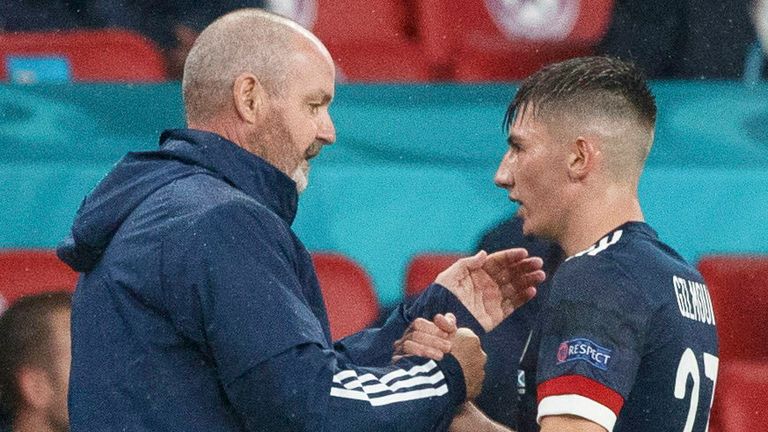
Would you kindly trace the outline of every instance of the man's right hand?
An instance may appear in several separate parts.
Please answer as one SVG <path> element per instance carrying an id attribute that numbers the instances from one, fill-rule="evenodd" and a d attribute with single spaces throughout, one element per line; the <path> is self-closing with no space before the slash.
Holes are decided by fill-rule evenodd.
<path id="1" fill-rule="evenodd" d="M 471 400 L 477 397 L 481 392 L 485 374 L 484 370 L 487 358 L 486 354 L 482 349 L 479 337 L 471 330 L 467 328 L 460 328 L 452 335 L 451 348 L 450 353 L 457 359 L 462 368 L 466 386 L 467 399 Z"/>
<path id="2" fill-rule="evenodd" d="M 516 309 L 535 296 L 536 292 L 535 286 L 544 281 L 546 275 L 541 269 L 544 261 L 538 257 L 529 257 L 526 249 L 514 248 L 501 251 L 488 255 L 483 251 L 471 257 L 461 259 L 437 276 L 435 282 L 443 286 L 455 295 L 480 324 L 487 333 L 498 325 Z"/>
<path id="3" fill-rule="evenodd" d="M 402 357 L 413 355 L 432 359 L 438 361 L 443 359 L 444 354 L 451 352 L 452 346 L 451 342 L 457 329 L 455 316 L 450 313 L 444 315 L 436 314 L 432 322 L 422 318 L 418 318 L 411 323 L 401 338 L 394 342 L 393 347 L 393 354 L 392 363 L 399 361 Z"/>

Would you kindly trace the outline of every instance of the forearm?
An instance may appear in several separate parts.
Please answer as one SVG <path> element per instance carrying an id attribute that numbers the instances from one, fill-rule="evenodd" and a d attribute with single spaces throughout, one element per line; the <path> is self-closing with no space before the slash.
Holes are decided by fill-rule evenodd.
<path id="1" fill-rule="evenodd" d="M 454 418 L 449 430 L 451 432 L 514 432 L 514 431 L 492 420 L 487 416 L 471 402 L 466 402 L 459 410 Z"/>
<path id="2" fill-rule="evenodd" d="M 457 327 L 466 327 L 470 329 L 479 336 L 485 335 L 485 331 L 478 321 L 456 296 L 447 289 L 439 284 L 435 283 L 427 288 L 424 292 L 411 303 L 405 312 L 405 316 L 411 321 L 419 317 L 431 320 L 437 314 L 453 313 L 457 320 Z"/>
<path id="3" fill-rule="evenodd" d="M 381 328 L 364 330 L 340 340 L 335 343 L 335 347 L 340 355 L 344 356 L 356 364 L 368 366 L 383 366 L 390 363 L 393 355 L 393 343 L 401 338 L 411 323 L 417 318 L 432 320 L 436 314 L 452 313 L 456 316 L 458 327 L 468 327 L 479 336 L 485 333 L 482 327 L 473 316 L 451 292 L 438 284 L 433 284 L 418 297 L 409 304 L 402 303 L 395 309 Z"/>
<path id="4" fill-rule="evenodd" d="M 349 362 L 363 366 L 385 366 L 391 364 L 393 353 L 393 343 L 402 336 L 411 322 L 406 315 L 405 305 L 401 304 L 392 312 L 382 327 L 364 330 L 339 340 L 335 342 L 334 347 L 338 355 L 343 357 Z"/>
<path id="5" fill-rule="evenodd" d="M 606 429 L 600 426 L 595 423 L 580 417 L 571 415 L 560 415 L 556 416 L 547 416 L 542 418 L 540 425 L 541 427 L 540 432 L 606 432 Z"/>
<path id="6" fill-rule="evenodd" d="M 306 345 L 289 350 L 251 369 L 226 387 L 227 393 L 240 417 L 245 419 L 247 430 L 302 431 L 434 430 L 441 424 L 446 426 L 456 408 L 465 398 L 463 376 L 456 360 L 450 357 L 441 362 L 433 362 L 415 358 L 404 360 L 393 366 L 377 368 L 364 368 L 338 361 L 334 352 L 322 349 L 316 345 Z"/>

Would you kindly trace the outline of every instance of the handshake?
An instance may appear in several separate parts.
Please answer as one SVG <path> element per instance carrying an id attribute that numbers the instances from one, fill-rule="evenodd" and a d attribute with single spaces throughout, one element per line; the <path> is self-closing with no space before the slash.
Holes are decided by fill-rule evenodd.
<path id="1" fill-rule="evenodd" d="M 393 363 L 405 356 L 412 355 L 429 358 L 436 360 L 442 360 L 444 355 L 449 353 L 454 356 L 461 366 L 464 376 L 466 388 L 467 398 L 472 400 L 480 394 L 485 374 L 484 370 L 487 357 L 482 348 L 479 337 L 471 330 L 467 328 L 457 328 L 456 320 L 453 314 L 437 314 L 432 322 L 422 318 L 416 319 L 409 327 L 403 337 L 395 342 Z"/>
<path id="2" fill-rule="evenodd" d="M 435 282 L 443 286 L 458 298 L 480 324 L 486 332 L 491 331 L 515 310 L 536 295 L 536 285 L 544 281 L 543 262 L 539 257 L 529 257 L 525 249 L 515 248 L 488 255 L 482 251 L 472 257 L 461 259 L 438 276 Z M 405 356 L 412 355 L 440 360 L 447 354 L 451 354 L 460 364 L 464 377 L 467 400 L 471 401 L 480 394 L 485 376 L 486 355 L 482 348 L 479 337 L 469 328 L 459 328 L 453 313 L 435 315 L 432 321 L 422 318 L 415 319 L 406 330 L 402 338 L 394 343 L 393 363 Z M 510 432 L 510 430 L 488 418 L 470 402 L 466 402 L 459 410 L 453 419 L 449 432 L 482 431 Z"/>
<path id="3" fill-rule="evenodd" d="M 435 281 L 455 295 L 487 332 L 492 330 L 514 311 L 536 295 L 536 286 L 546 278 L 542 269 L 543 261 L 537 257 L 529 257 L 526 249 L 516 248 L 502 251 L 489 255 L 482 251 L 475 255 L 458 261 L 439 275 Z M 393 361 L 411 355 L 441 360 L 445 354 L 452 354 L 461 366 L 465 380 L 467 399 L 472 400 L 481 393 L 485 372 L 486 355 L 482 348 L 479 337 L 469 328 L 458 328 L 455 315 L 448 313 L 436 315 L 431 322 L 421 317 L 413 321 L 400 339 L 394 343 Z"/>

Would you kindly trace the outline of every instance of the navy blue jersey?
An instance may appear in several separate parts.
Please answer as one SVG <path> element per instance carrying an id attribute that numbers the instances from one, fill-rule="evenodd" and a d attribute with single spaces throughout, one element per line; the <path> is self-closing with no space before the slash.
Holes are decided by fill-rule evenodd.
<path id="1" fill-rule="evenodd" d="M 718 345 L 711 299 L 700 274 L 669 247 L 659 241 L 654 231 L 645 223 L 629 222 L 616 229 L 588 249 L 569 258 L 558 270 L 542 311 L 537 367 L 538 420 L 548 415 L 573 415 L 588 419 L 612 431 L 639 431 L 643 430 L 685 432 L 707 430 L 718 367 Z"/>

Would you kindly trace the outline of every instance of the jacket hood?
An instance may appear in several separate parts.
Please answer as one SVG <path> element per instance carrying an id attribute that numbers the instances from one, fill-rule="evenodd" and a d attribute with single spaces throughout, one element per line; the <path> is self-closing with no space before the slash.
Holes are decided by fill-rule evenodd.
<path id="1" fill-rule="evenodd" d="M 221 136 L 208 132 L 185 129 L 164 131 L 160 137 L 160 150 L 128 153 L 83 201 L 75 217 L 70 234 L 60 244 L 57 249 L 58 257 L 78 272 L 88 272 L 96 266 L 119 228 L 137 207 L 156 191 L 177 180 L 196 174 L 206 174 L 215 176 L 259 200 L 287 222 L 292 223 L 297 207 L 297 192 L 293 180 L 263 160 L 249 153 Z"/>

